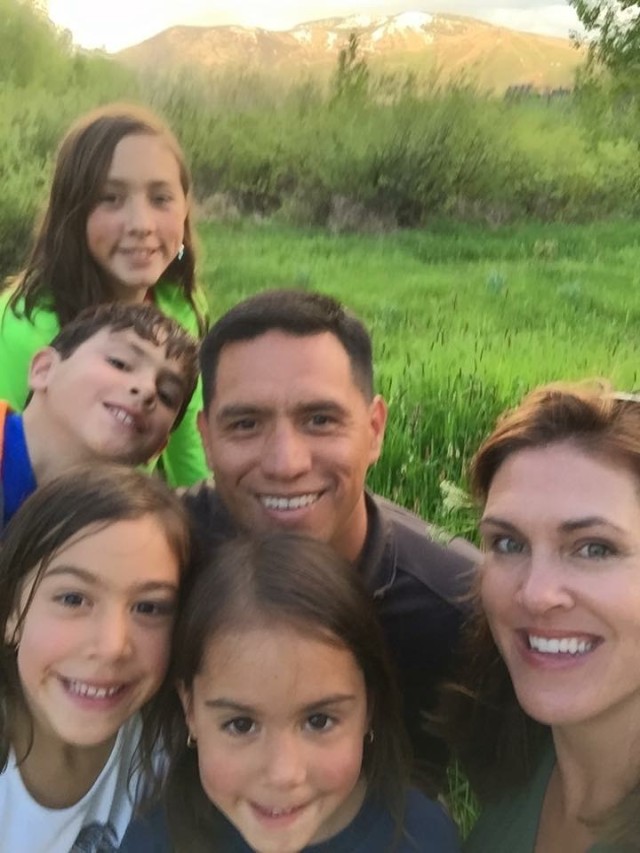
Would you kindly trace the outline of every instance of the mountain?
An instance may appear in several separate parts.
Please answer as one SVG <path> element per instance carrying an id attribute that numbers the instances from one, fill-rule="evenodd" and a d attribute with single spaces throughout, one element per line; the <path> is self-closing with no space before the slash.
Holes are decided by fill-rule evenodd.
<path id="1" fill-rule="evenodd" d="M 143 70 L 194 66 L 202 70 L 240 69 L 288 76 L 306 71 L 326 75 L 334 68 L 339 50 L 346 45 L 350 32 L 358 33 L 361 52 L 373 70 L 397 71 L 407 69 L 420 74 L 439 68 L 446 77 L 469 72 L 482 87 L 502 91 L 509 87 L 530 85 L 537 89 L 568 87 L 572 85 L 574 70 L 583 58 L 569 40 L 519 32 L 466 17 L 413 11 L 384 16 L 358 15 L 340 18 L 330 18 L 301 24 L 286 32 L 236 26 L 197 27 L 179 26 L 168 29 L 141 43 L 119 52 L 116 57 L 130 66 Z"/>

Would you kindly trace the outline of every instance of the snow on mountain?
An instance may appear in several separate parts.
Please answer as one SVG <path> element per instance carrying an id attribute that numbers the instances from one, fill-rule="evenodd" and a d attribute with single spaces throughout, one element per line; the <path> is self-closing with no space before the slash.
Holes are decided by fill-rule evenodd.
<path id="1" fill-rule="evenodd" d="M 391 30 L 398 30 L 408 29 L 419 30 L 431 24 L 434 20 L 434 16 L 426 12 L 414 11 L 408 11 L 394 16 L 389 26 Z"/>
<path id="2" fill-rule="evenodd" d="M 291 31 L 291 35 L 300 43 L 311 44 L 312 40 L 312 34 L 310 30 L 303 26 L 301 26 Z"/>

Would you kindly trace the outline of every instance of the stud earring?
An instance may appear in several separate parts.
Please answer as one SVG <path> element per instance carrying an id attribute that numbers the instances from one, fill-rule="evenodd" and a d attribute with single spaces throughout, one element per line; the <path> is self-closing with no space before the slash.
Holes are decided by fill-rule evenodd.
<path id="1" fill-rule="evenodd" d="M 187 736 L 186 743 L 187 748 L 191 749 L 195 749 L 197 744 L 196 738 L 194 737 L 190 731 L 189 731 Z"/>
<path id="2" fill-rule="evenodd" d="M 367 733 L 365 737 L 366 741 L 368 744 L 372 744 L 374 741 L 374 733 L 373 729 L 370 729 Z"/>
<path id="3" fill-rule="evenodd" d="M 181 244 L 178 251 L 177 258 L 178 261 L 181 261 L 184 255 L 185 248 L 184 243 L 181 243 Z"/>

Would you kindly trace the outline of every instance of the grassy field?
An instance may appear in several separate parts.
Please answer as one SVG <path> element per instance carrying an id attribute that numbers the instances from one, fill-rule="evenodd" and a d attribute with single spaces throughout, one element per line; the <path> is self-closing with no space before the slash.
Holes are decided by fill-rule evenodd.
<path id="1" fill-rule="evenodd" d="M 371 474 L 372 487 L 447 527 L 468 533 L 474 528 L 472 514 L 458 510 L 455 492 L 452 500 L 445 484 L 464 484 L 465 463 L 500 411 L 531 387 L 547 380 L 610 377 L 620 388 L 631 389 L 640 385 L 637 334 L 640 323 L 640 235 L 635 222 L 614 222 L 585 226 L 531 225 L 492 230 L 454 224 L 435 224 L 427 231 L 407 231 L 377 236 L 332 235 L 325 231 L 292 230 L 272 222 L 246 221 L 232 224 L 202 223 L 200 230 L 205 257 L 202 273 L 214 317 L 244 296 L 271 286 L 295 286 L 329 293 L 340 298 L 368 323 L 374 338 L 378 386 L 390 403 L 390 420 L 383 457 Z"/>

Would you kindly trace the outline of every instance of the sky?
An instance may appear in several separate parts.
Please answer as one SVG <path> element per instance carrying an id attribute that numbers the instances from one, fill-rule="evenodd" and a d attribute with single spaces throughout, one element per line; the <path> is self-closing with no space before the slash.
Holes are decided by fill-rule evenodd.
<path id="1" fill-rule="evenodd" d="M 290 29 L 302 22 L 337 16 L 368 13 L 385 15 L 414 10 L 467 15 L 505 26 L 541 34 L 568 37 L 571 30 L 577 28 L 577 19 L 572 8 L 562 0 L 463 0 L 350 0 L 106 0 L 48 0 L 49 16 L 58 25 L 70 30 L 76 43 L 87 48 L 102 48 L 112 52 L 143 40 L 169 27 L 180 24 L 208 26 L 234 24 L 277 30 Z"/>

